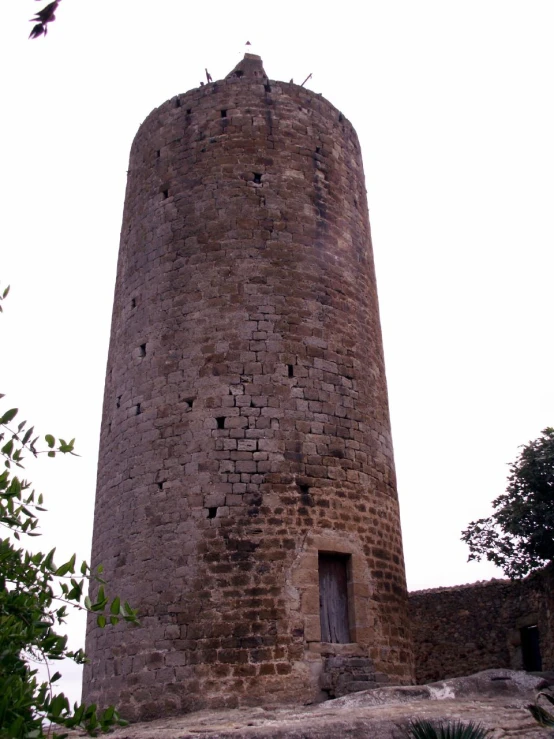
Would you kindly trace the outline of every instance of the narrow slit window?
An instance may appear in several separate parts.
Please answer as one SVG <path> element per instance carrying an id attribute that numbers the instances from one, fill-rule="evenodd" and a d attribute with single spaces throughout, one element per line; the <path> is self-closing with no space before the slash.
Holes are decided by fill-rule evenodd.
<path id="1" fill-rule="evenodd" d="M 217 507 L 209 507 L 208 510 L 208 518 L 211 519 L 215 518 L 217 514 Z"/>
<path id="2" fill-rule="evenodd" d="M 136 308 L 136 298 L 132 298 L 131 303 L 131 307 L 132 309 Z"/>
<path id="3" fill-rule="evenodd" d="M 294 376 L 294 367 L 292 364 L 288 364 L 287 366 L 288 370 L 288 377 L 291 378 Z"/>
<path id="4" fill-rule="evenodd" d="M 226 118 L 227 116 L 227 111 L 226 109 L 222 109 L 220 112 L 221 118 Z"/>
<path id="5" fill-rule="evenodd" d="M 162 191 L 163 199 L 167 199 L 169 196 L 169 189 L 168 191 L 167 189 Z"/>
<path id="6" fill-rule="evenodd" d="M 220 429 L 224 429 L 225 425 L 225 417 L 216 417 L 217 428 Z"/>
<path id="7" fill-rule="evenodd" d="M 348 569 L 349 555 L 330 553 L 319 553 L 318 563 L 319 571 L 321 641 L 329 643 L 347 643 L 351 642 L 349 626 L 348 599 Z"/>
<path id="8" fill-rule="evenodd" d="M 176 108 L 181 107 L 181 102 L 179 98 L 177 97 L 175 101 L 175 106 Z"/>
<path id="9" fill-rule="evenodd" d="M 146 356 L 146 343 L 142 344 L 141 344 L 139 348 L 139 355 L 141 358 Z"/>
<path id="10" fill-rule="evenodd" d="M 158 489 L 161 491 L 163 490 L 164 482 L 166 481 L 160 481 L 162 482 L 158 482 L 157 485 Z"/>
<path id="11" fill-rule="evenodd" d="M 141 405 L 139 402 L 135 407 L 135 411 L 136 415 L 142 414 L 141 413 Z"/>
<path id="12" fill-rule="evenodd" d="M 160 158 L 161 154 L 161 150 L 157 150 L 156 153 L 156 157 L 159 158 Z"/>
<path id="13" fill-rule="evenodd" d="M 116 407 L 119 408 L 121 407 L 121 402 L 122 396 L 120 395 L 121 396 L 117 396 Z"/>

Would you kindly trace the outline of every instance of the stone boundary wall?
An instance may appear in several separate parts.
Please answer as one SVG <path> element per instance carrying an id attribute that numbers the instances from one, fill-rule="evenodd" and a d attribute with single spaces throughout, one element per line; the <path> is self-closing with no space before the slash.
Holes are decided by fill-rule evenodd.
<path id="1" fill-rule="evenodd" d="M 465 675 L 492 668 L 524 669 L 520 630 L 528 626 L 538 625 L 543 670 L 554 669 L 554 641 L 552 635 L 552 622 L 554 573 L 551 567 L 520 581 L 498 579 L 453 587 L 416 591 L 409 594 L 410 612 L 413 632 L 416 669 L 416 680 L 418 684 Z"/>

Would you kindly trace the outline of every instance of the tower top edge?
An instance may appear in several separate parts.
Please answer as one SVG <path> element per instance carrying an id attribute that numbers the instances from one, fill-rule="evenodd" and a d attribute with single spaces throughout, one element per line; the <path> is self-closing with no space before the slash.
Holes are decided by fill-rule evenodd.
<path id="1" fill-rule="evenodd" d="M 246 53 L 243 58 L 231 71 L 226 77 L 225 79 L 231 79 L 235 78 L 256 81 L 261 81 L 268 78 L 264 68 L 262 58 L 256 54 Z"/>

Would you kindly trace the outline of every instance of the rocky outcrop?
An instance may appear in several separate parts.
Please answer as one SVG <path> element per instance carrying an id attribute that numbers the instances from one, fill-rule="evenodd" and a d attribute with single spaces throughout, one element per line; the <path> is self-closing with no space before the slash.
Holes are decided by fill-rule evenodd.
<path id="1" fill-rule="evenodd" d="M 403 739 L 409 722 L 414 719 L 475 721 L 492 730 L 491 739 L 545 739 L 552 734 L 536 724 L 524 706 L 533 700 L 536 692 L 548 684 L 544 679 L 526 673 L 506 670 L 490 670 L 468 677 L 454 679 L 422 686 L 383 687 L 351 694 L 315 705 L 267 710 L 261 707 L 198 712 L 181 717 L 133 725 L 114 732 L 113 739 L 189 739 L 201 737 L 209 739 Z"/>

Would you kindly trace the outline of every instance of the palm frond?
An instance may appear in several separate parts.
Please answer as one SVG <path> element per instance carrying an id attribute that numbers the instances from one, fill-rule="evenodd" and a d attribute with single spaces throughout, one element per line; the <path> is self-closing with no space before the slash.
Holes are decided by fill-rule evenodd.
<path id="1" fill-rule="evenodd" d="M 436 723 L 426 720 L 417 720 L 411 722 L 408 730 L 408 735 L 409 739 L 486 739 L 490 734 L 490 730 L 486 729 L 482 726 L 473 722 L 465 723 L 461 721 Z"/>

